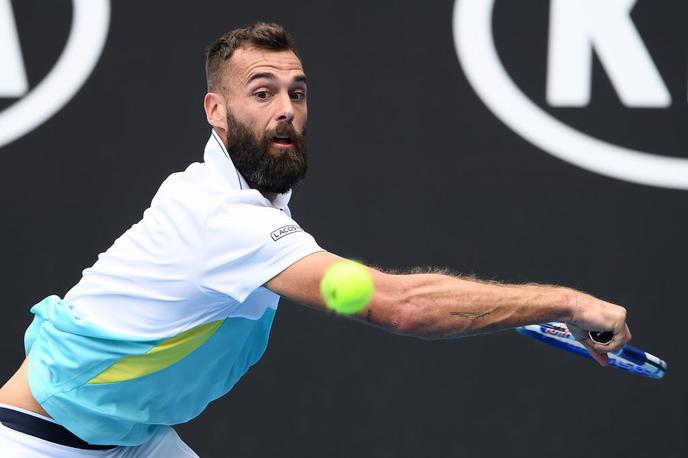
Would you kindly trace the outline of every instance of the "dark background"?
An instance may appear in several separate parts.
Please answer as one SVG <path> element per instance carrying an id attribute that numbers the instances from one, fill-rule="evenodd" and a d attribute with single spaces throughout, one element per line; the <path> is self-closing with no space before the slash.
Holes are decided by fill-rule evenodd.
<path id="1" fill-rule="evenodd" d="M 562 457 L 679 457 L 688 455 L 685 352 L 681 329 L 688 314 L 684 298 L 688 193 L 618 181 L 572 166 L 528 144 L 495 118 L 469 87 L 456 56 L 452 34 L 452 1 L 400 2 L 329 1 L 157 2 L 113 1 L 108 43 L 94 72 L 70 103 L 38 129 L 1 148 L 0 187 L 3 293 L 0 371 L 8 378 L 23 358 L 22 335 L 31 318 L 29 307 L 49 294 L 63 295 L 116 237 L 139 219 L 165 176 L 201 159 L 209 131 L 202 108 L 205 46 L 223 32 L 258 19 L 281 22 L 296 39 L 309 79 L 309 146 L 312 160 L 309 176 L 291 201 L 295 219 L 328 250 L 384 267 L 445 266 L 457 271 L 512 282 L 532 281 L 570 285 L 627 306 L 635 344 L 670 361 L 667 379 L 657 382 L 606 368 L 508 332 L 435 343 L 394 335 L 282 301 L 266 355 L 227 396 L 213 403 L 198 419 L 177 428 L 183 439 L 203 457 L 522 457 L 552 454 Z M 686 60 L 683 25 L 688 9 L 683 2 L 639 2 L 632 16 L 675 100 L 670 110 L 624 109 L 596 60 L 590 108 L 552 110 L 544 105 L 548 1 L 497 2 L 494 18 L 496 44 L 503 62 L 518 85 L 538 104 L 569 124 L 611 142 L 685 156 Z M 50 70 L 65 43 L 71 17 L 71 2 L 13 1 L 31 87 Z M 14 101 L 0 99 L 0 110 Z"/>

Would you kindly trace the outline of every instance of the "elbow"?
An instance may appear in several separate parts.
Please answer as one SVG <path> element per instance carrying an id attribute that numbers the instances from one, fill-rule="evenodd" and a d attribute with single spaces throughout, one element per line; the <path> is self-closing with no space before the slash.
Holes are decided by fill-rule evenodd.
<path id="1" fill-rule="evenodd" d="M 390 330 L 395 333 L 410 336 L 417 336 L 418 326 L 419 325 L 417 316 L 406 306 L 399 306 L 395 312 L 391 317 Z"/>
<path id="2" fill-rule="evenodd" d="M 421 334 L 422 325 L 421 320 L 421 312 L 413 305 L 398 295 L 383 297 L 380 294 L 370 306 L 370 311 L 367 318 L 371 322 L 394 334 L 417 337 L 423 337 Z"/>
<path id="3" fill-rule="evenodd" d="M 377 293 L 373 296 L 372 313 L 374 324 L 381 326 L 389 332 L 396 334 L 428 340 L 439 339 L 443 337 L 434 324 L 431 311 L 428 307 L 417 300 L 418 295 L 412 285 L 405 281 L 405 276 L 386 275 L 377 289 Z"/>
<path id="4" fill-rule="evenodd" d="M 398 306 L 392 318 L 391 325 L 392 331 L 398 334 L 417 338 L 425 340 L 436 340 L 444 338 L 428 320 L 428 314 L 424 307 L 408 302 L 404 302 Z"/>
<path id="5" fill-rule="evenodd" d="M 399 277 L 392 275 L 385 275 L 384 279 L 389 281 L 383 283 L 377 287 L 370 307 L 374 324 L 376 324 L 389 332 L 400 335 L 415 336 L 419 325 L 419 315 L 415 309 Z M 368 316 L 370 322 L 370 313 Z"/>

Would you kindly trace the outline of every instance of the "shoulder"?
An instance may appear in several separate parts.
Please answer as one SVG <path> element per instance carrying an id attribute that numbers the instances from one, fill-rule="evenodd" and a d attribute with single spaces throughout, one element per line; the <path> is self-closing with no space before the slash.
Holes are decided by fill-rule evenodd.
<path id="1" fill-rule="evenodd" d="M 204 164 L 196 162 L 191 164 L 183 171 L 172 173 L 162 182 L 153 200 L 166 197 L 170 195 L 186 192 L 190 190 L 203 191 L 207 192 L 212 190 L 215 181 L 211 170 Z"/>
<path id="2" fill-rule="evenodd" d="M 215 204 L 208 214 L 206 221 L 206 227 L 209 233 L 219 231 L 220 235 L 224 231 L 231 230 L 236 233 L 243 233 L 248 237 L 254 237 L 269 236 L 271 232 L 282 226 L 296 224 L 287 212 L 281 210 L 265 204 L 264 199 L 257 191 L 236 191 L 227 194 Z"/>
<path id="3" fill-rule="evenodd" d="M 219 178 L 215 176 L 215 172 L 209 167 L 202 163 L 192 163 L 184 171 L 172 173 L 161 184 L 151 202 L 150 210 L 176 214 L 204 221 L 210 211 L 217 207 L 226 196 L 226 190 Z"/>

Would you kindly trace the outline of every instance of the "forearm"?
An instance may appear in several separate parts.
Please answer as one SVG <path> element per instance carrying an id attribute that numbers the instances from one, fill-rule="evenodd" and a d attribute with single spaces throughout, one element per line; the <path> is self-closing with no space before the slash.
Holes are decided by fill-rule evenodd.
<path id="1" fill-rule="evenodd" d="M 586 339 L 588 330 L 613 332 L 614 338 L 610 344 L 596 344 L 591 341 L 587 344 L 596 352 L 614 351 L 627 343 L 631 338 L 626 321 L 625 308 L 568 288 L 542 285 L 512 285 L 482 282 L 473 279 L 439 274 L 393 275 L 369 268 L 374 284 L 374 291 L 371 301 L 353 317 L 393 332 L 430 339 L 449 338 L 550 321 L 564 321 L 578 339 Z M 335 263 L 345 259 L 326 252 L 318 252 L 303 258 L 266 283 L 269 289 L 292 300 L 321 309 L 326 308 L 318 286 L 327 269 Z"/>
<path id="2" fill-rule="evenodd" d="M 376 284 L 380 284 L 380 294 L 374 297 L 369 306 L 360 317 L 394 332 L 430 339 L 449 338 L 515 327 L 520 325 L 554 321 L 567 321 L 571 318 L 575 304 L 575 293 L 571 290 L 560 287 L 541 285 L 512 285 L 481 282 L 471 279 L 438 274 L 390 275 L 376 275 Z"/>

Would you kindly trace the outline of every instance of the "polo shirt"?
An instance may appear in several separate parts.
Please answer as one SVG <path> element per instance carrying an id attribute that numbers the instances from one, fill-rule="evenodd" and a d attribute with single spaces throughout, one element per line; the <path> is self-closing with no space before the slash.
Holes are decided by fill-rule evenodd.
<path id="1" fill-rule="evenodd" d="M 25 348 L 29 359 L 28 384 L 37 401 L 53 419 L 91 444 L 138 445 L 151 438 L 161 426 L 179 424 L 194 418 L 213 400 L 225 394 L 264 353 L 279 297 L 262 285 L 301 258 L 323 249 L 292 218 L 288 207 L 291 191 L 269 199 L 250 187 L 236 169 L 218 135 L 213 130 L 205 148 L 203 163 L 192 163 L 185 171 L 172 174 L 163 182 L 142 219 L 118 238 L 93 266 L 84 270 L 81 280 L 62 298 L 51 295 L 31 308 L 34 318 L 25 335 Z"/>

